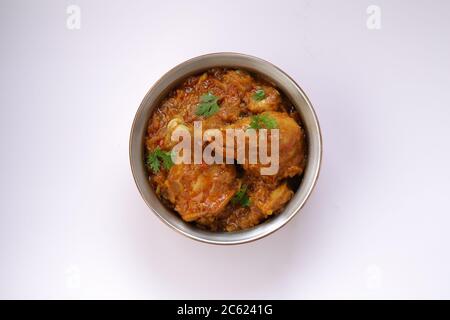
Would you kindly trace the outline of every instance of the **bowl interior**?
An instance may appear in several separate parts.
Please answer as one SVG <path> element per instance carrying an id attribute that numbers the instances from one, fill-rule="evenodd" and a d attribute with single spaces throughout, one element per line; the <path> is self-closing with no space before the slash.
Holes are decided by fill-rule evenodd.
<path id="1" fill-rule="evenodd" d="M 320 167 L 322 148 L 320 129 L 317 119 L 311 104 L 301 88 L 288 76 L 278 68 L 268 62 L 252 56 L 234 53 L 218 53 L 201 56 L 187 61 L 177 66 L 165 74 L 149 91 L 144 98 L 136 114 L 130 136 L 130 161 L 133 175 L 138 188 L 144 200 L 154 213 L 172 228 L 193 239 L 214 244 L 235 244 L 247 242 L 261 238 L 269 234 L 283 226 L 301 209 L 311 192 L 317 179 Z M 165 207 L 159 200 L 150 185 L 144 162 L 144 142 L 147 124 L 153 109 L 172 89 L 188 76 L 199 73 L 213 67 L 229 67 L 242 68 L 261 75 L 276 85 L 288 98 L 300 113 L 306 133 L 308 148 L 307 155 L 308 159 L 301 183 L 295 195 L 280 214 L 253 228 L 235 232 L 212 232 L 200 229 L 184 221 L 175 213 Z"/>

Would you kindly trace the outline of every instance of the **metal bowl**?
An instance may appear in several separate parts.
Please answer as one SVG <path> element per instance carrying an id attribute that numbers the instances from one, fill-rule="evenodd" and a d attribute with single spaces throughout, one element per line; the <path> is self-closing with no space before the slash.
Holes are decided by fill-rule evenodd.
<path id="1" fill-rule="evenodd" d="M 131 169 L 137 186 L 141 195 L 148 206 L 160 219 L 172 228 L 192 239 L 213 244 L 240 244 L 256 240 L 266 236 L 279 229 L 292 219 L 305 203 L 314 188 L 320 170 L 322 151 L 322 145 L 320 127 L 313 108 L 305 93 L 289 76 L 277 67 L 266 61 L 252 56 L 236 53 L 213 53 L 194 58 L 180 64 L 162 76 L 147 93 L 140 105 L 132 125 L 129 148 Z M 281 213 L 250 229 L 234 232 L 213 232 L 202 230 L 191 224 L 184 222 L 179 215 L 166 208 L 157 197 L 150 185 L 144 162 L 144 141 L 148 121 L 153 110 L 164 97 L 177 85 L 183 80 L 191 75 L 200 73 L 212 67 L 230 67 L 241 68 L 259 74 L 276 85 L 288 98 L 300 113 L 307 138 L 308 149 L 307 154 L 308 160 L 300 186 L 293 197 Z"/>

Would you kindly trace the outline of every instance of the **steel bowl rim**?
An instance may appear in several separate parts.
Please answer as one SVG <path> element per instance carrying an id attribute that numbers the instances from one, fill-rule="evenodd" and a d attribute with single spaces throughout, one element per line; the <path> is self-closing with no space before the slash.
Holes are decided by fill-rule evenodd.
<path id="1" fill-rule="evenodd" d="M 129 158 L 132 175 L 141 197 L 154 214 L 162 221 L 172 229 L 191 239 L 204 243 L 219 245 L 233 245 L 249 243 L 266 237 L 285 226 L 303 207 L 309 198 L 317 183 L 321 168 L 323 153 L 323 143 L 321 129 L 315 110 L 310 100 L 306 94 L 293 78 L 277 66 L 266 60 L 247 54 L 232 52 L 215 52 L 193 57 L 178 64 L 166 72 L 151 86 L 142 100 L 136 112 L 131 128 L 129 140 Z M 304 197 L 300 203 L 284 220 L 279 226 L 260 233 L 248 239 L 239 240 L 221 241 L 202 238 L 180 229 L 171 223 L 161 215 L 147 199 L 144 195 L 144 191 L 137 180 L 136 175 L 140 173 L 133 163 L 132 142 L 135 132 L 136 122 L 140 120 L 140 115 L 146 106 L 146 102 L 153 91 L 162 81 L 166 76 L 185 65 L 205 58 L 214 57 L 236 57 L 236 56 L 263 63 L 277 70 L 286 77 L 297 90 L 305 101 L 311 113 L 316 132 L 318 137 L 317 141 L 318 145 L 318 154 L 317 165 L 313 174 L 312 180 Z M 239 232 L 244 232 L 247 230 L 243 230 Z"/>

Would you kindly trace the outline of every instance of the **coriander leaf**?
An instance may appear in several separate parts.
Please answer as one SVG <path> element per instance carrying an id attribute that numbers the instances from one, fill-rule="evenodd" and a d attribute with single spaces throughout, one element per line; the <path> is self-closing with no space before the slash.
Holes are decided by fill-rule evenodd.
<path id="1" fill-rule="evenodd" d="M 208 92 L 208 93 L 201 96 L 199 101 L 204 103 L 217 101 L 217 97 L 210 92 Z"/>
<path id="2" fill-rule="evenodd" d="M 269 129 L 274 129 L 278 127 L 276 120 L 272 117 L 268 115 L 263 114 L 261 115 L 256 115 L 251 117 L 250 128 L 253 129 L 260 129 L 264 128 Z"/>
<path id="3" fill-rule="evenodd" d="M 200 99 L 198 106 L 197 105 L 196 115 L 208 117 L 216 113 L 219 109 L 220 108 L 217 102 L 218 101 L 218 97 L 209 92 L 208 93 L 201 96 Z"/>
<path id="4" fill-rule="evenodd" d="M 261 116 L 258 115 L 254 115 L 256 116 L 252 116 L 251 119 L 250 125 L 249 125 L 251 129 L 259 129 L 261 128 L 260 123 L 259 117 Z"/>
<path id="5" fill-rule="evenodd" d="M 247 185 L 243 184 L 240 189 L 234 196 L 231 201 L 234 205 L 240 204 L 242 207 L 246 207 L 250 206 L 251 202 L 246 192 L 247 192 Z"/>
<path id="6" fill-rule="evenodd" d="M 163 165 L 163 166 L 166 170 L 170 169 L 173 165 L 174 164 L 171 157 L 171 153 L 169 152 L 162 151 L 158 146 L 155 150 L 147 155 L 147 159 L 146 163 L 154 173 L 158 173 L 160 169 L 161 165 L 161 160 Z"/>
<path id="7" fill-rule="evenodd" d="M 258 89 L 258 91 L 257 89 L 253 95 L 253 100 L 257 101 L 261 101 L 261 100 L 265 99 L 266 96 L 264 90 L 262 89 Z"/>
<path id="8" fill-rule="evenodd" d="M 149 155 L 148 153 L 146 164 L 150 167 L 152 171 L 156 173 L 159 172 L 160 162 L 155 153 L 150 153 Z"/>
<path id="9" fill-rule="evenodd" d="M 251 201 L 247 194 L 245 194 L 241 200 L 241 206 L 245 207 L 249 207 L 251 203 Z"/>
<path id="10" fill-rule="evenodd" d="M 264 125 L 266 129 L 274 129 L 278 127 L 277 121 L 273 118 L 267 115 L 262 115 L 261 114 L 260 119 Z"/>
<path id="11" fill-rule="evenodd" d="M 164 168 L 167 170 L 169 170 L 174 164 L 172 160 L 171 153 L 169 152 L 161 152 L 160 158 L 162 159 Z"/>

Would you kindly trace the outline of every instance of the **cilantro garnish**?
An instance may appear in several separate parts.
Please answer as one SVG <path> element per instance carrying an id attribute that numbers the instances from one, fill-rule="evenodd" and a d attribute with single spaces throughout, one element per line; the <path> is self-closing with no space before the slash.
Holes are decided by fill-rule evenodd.
<path id="1" fill-rule="evenodd" d="M 163 165 L 163 166 L 166 170 L 170 169 L 174 164 L 171 157 L 171 152 L 162 151 L 158 146 L 155 150 L 147 155 L 146 163 L 151 169 L 154 173 L 158 173 L 160 169 L 161 165 L 161 161 Z"/>
<path id="2" fill-rule="evenodd" d="M 251 117 L 250 128 L 255 129 L 259 129 L 263 128 L 270 129 L 274 129 L 278 127 L 277 121 L 269 115 L 262 114 L 260 115 L 256 115 Z"/>
<path id="3" fill-rule="evenodd" d="M 257 89 L 253 95 L 253 100 L 257 101 L 261 101 L 261 100 L 265 99 L 266 96 L 264 90 L 262 89 L 258 89 L 258 91 Z"/>
<path id="4" fill-rule="evenodd" d="M 217 102 L 218 101 L 218 97 L 209 92 L 206 94 L 202 95 L 196 111 L 196 115 L 208 117 L 214 114 L 218 111 L 219 111 L 219 106 Z"/>
<path id="5" fill-rule="evenodd" d="M 243 207 L 247 207 L 250 206 L 251 202 L 251 201 L 247 194 L 247 185 L 243 184 L 240 189 L 234 196 L 231 201 L 233 205 L 239 204 Z"/>

